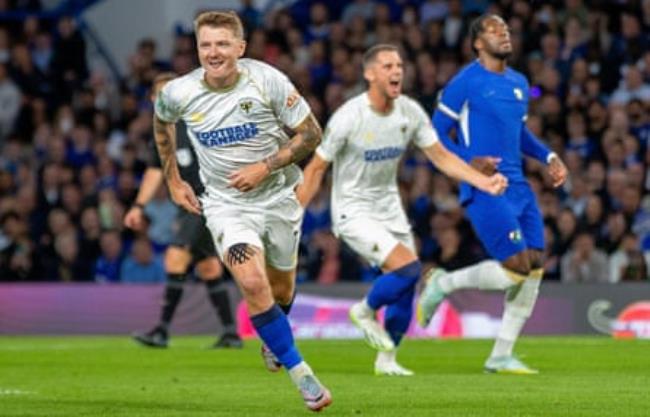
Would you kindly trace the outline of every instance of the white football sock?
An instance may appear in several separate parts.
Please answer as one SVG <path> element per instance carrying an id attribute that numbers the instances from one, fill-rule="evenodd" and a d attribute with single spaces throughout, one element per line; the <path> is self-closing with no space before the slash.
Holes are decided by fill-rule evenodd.
<path id="1" fill-rule="evenodd" d="M 506 292 L 504 312 L 501 325 L 493 349 L 490 357 L 511 356 L 514 345 L 525 323 L 532 313 L 534 307 L 537 299 L 543 273 L 543 269 L 537 269 L 532 271 L 525 281 L 518 286 L 512 288 Z"/>
<path id="2" fill-rule="evenodd" d="M 487 260 L 474 265 L 444 274 L 437 280 L 438 284 L 444 293 L 448 294 L 456 290 L 466 288 L 477 288 L 483 290 L 504 290 L 514 285 L 523 280 L 523 277 L 510 271 L 506 271 L 497 261 L 491 260 Z"/>
<path id="3" fill-rule="evenodd" d="M 304 361 L 303 361 L 288 370 L 289 375 L 296 386 L 300 388 L 300 381 L 303 376 L 308 375 L 313 375 L 313 372 L 309 365 Z"/>
<path id="4" fill-rule="evenodd" d="M 389 363 L 396 362 L 396 357 L 397 349 L 392 349 L 394 350 L 384 351 L 379 351 L 376 358 L 375 364 L 384 364 Z"/>

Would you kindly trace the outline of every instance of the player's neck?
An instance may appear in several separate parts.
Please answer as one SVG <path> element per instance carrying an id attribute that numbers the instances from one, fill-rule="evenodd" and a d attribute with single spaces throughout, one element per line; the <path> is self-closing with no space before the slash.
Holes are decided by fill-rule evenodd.
<path id="1" fill-rule="evenodd" d="M 209 78 L 206 72 L 204 79 L 205 84 L 210 88 L 214 90 L 227 90 L 233 87 L 239 80 L 240 72 L 235 70 L 233 73 L 225 77 L 221 78 Z"/>
<path id="2" fill-rule="evenodd" d="M 383 114 L 387 114 L 392 110 L 393 106 L 393 100 L 376 90 L 377 89 L 370 88 L 367 92 L 370 104 L 372 109 L 377 112 Z"/>
<path id="3" fill-rule="evenodd" d="M 503 73 L 506 69 L 507 63 L 505 59 L 501 59 L 484 54 L 479 57 L 479 61 L 482 66 L 489 71 L 499 73 Z"/>

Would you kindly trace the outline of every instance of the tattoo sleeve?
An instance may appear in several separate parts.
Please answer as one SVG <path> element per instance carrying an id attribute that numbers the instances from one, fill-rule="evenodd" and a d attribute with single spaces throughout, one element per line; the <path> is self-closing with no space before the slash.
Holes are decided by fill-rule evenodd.
<path id="1" fill-rule="evenodd" d="M 287 146 L 283 147 L 276 153 L 264 159 L 264 162 L 271 172 L 285 166 L 299 161 L 305 158 L 316 149 L 320 142 L 322 137 L 322 130 L 318 122 L 311 112 L 308 117 L 295 129 L 296 133 L 291 139 Z"/>
<path id="2" fill-rule="evenodd" d="M 161 120 L 154 114 L 154 136 L 156 145 L 161 161 L 161 165 L 164 176 L 167 181 L 174 181 L 180 179 L 180 176 L 176 160 L 176 138 L 175 125 Z"/>

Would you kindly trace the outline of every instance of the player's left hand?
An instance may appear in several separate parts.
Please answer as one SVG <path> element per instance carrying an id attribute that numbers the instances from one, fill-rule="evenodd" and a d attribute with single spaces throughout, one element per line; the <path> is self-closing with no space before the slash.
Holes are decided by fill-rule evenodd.
<path id="1" fill-rule="evenodd" d="M 269 174 L 269 170 L 268 165 L 263 162 L 256 162 L 258 163 L 251 164 L 237 170 L 229 175 L 230 182 L 228 186 L 238 189 L 239 191 L 246 192 L 256 188 Z"/>
<path id="2" fill-rule="evenodd" d="M 504 193 L 508 185 L 508 180 L 503 174 L 497 173 L 490 176 L 486 186 L 483 190 L 493 195 L 499 195 Z"/>
<path id="3" fill-rule="evenodd" d="M 565 165 L 562 161 L 557 155 L 553 155 L 550 159 L 548 166 L 548 172 L 553 182 L 553 187 L 557 188 L 563 184 L 567 180 L 568 171 Z"/>

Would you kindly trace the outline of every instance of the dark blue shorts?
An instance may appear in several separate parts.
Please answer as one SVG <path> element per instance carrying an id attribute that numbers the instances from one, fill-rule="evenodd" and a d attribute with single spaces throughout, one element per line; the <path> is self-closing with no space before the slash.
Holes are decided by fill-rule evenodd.
<path id="1" fill-rule="evenodd" d="M 477 190 L 473 190 L 473 194 L 466 206 L 466 212 L 479 239 L 490 256 L 499 261 L 503 261 L 512 256 L 527 249 L 544 250 L 544 227 L 542 215 L 536 202 L 535 195 L 527 183 L 510 184 L 503 196 L 493 196 Z"/>

